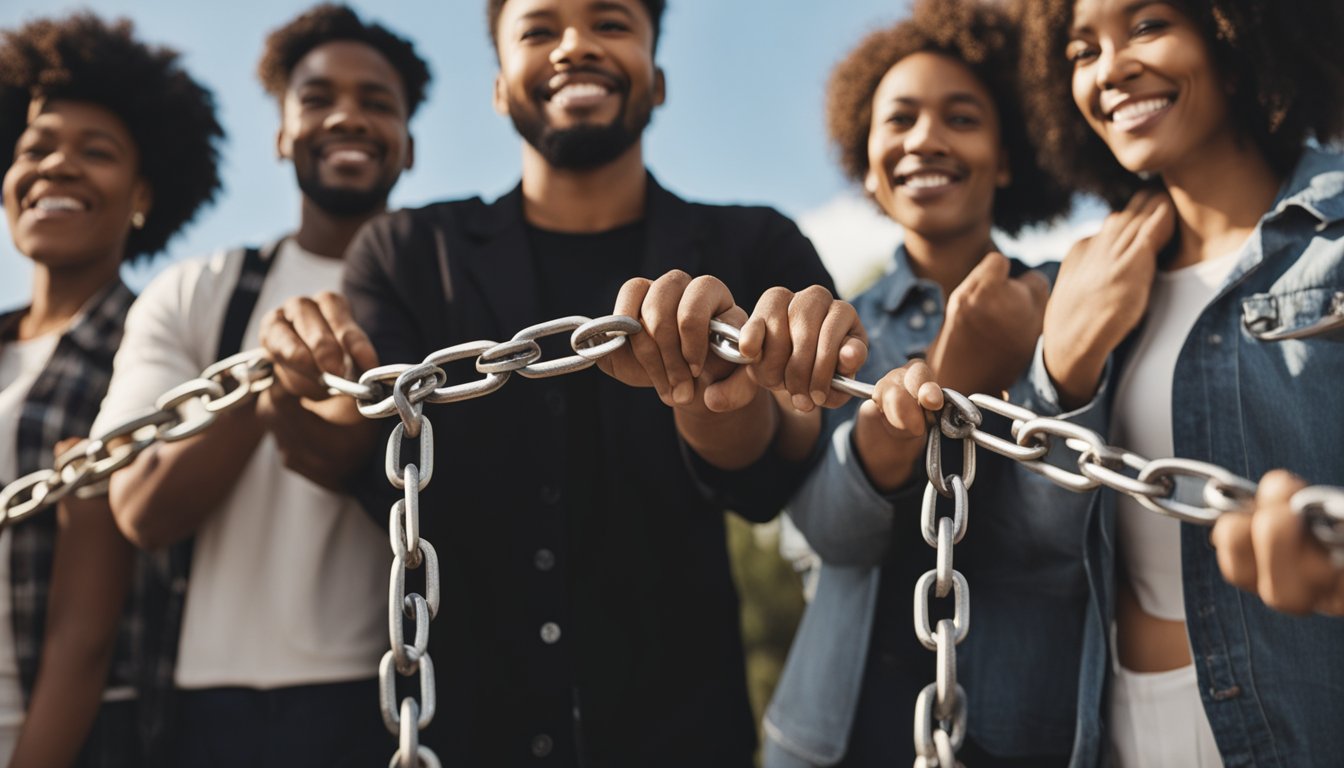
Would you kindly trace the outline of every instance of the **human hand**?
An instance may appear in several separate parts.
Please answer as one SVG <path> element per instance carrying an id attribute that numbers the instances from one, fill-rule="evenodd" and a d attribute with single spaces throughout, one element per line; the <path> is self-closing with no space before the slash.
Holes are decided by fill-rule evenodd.
<path id="1" fill-rule="evenodd" d="M 709 325 L 711 320 L 720 320 L 739 327 L 747 318 L 746 312 L 735 304 L 731 292 L 720 280 L 711 276 L 693 277 L 681 270 L 673 270 L 655 280 L 632 278 L 622 285 L 612 313 L 631 316 L 640 321 L 644 331 L 628 336 L 626 344 L 597 362 L 605 373 L 630 386 L 654 388 L 662 401 L 671 407 L 706 410 L 706 390 L 717 383 L 730 391 L 745 391 L 754 396 L 756 387 L 748 380 L 746 369 L 709 353 Z"/>
<path id="2" fill-rule="evenodd" d="M 1145 312 L 1156 270 L 1157 255 L 1175 233 L 1175 207 L 1165 190 L 1144 189 L 1136 194 L 1123 210 L 1109 215 L 1097 235 L 1077 242 L 1064 260 L 1043 317 L 1043 349 L 1046 368 L 1058 387 L 1063 405 L 1074 408 L 1090 400 L 1096 392 L 1105 363 L 1114 348 L 1136 327 Z"/>
<path id="3" fill-rule="evenodd" d="M 924 361 L 917 360 L 890 372 L 876 383 L 872 399 L 861 404 L 856 419 L 854 441 L 862 466 L 875 487 L 884 492 L 895 490 L 908 480 L 918 459 L 922 455 L 929 422 L 925 413 L 943 408 L 944 396 L 929 367 Z"/>
<path id="4" fill-rule="evenodd" d="M 378 358 L 370 339 L 354 321 L 345 297 L 332 292 L 323 292 L 313 297 L 293 297 L 264 317 L 260 331 L 262 346 L 273 362 L 276 382 L 263 396 L 264 404 L 288 406 L 287 400 L 297 397 L 316 403 L 332 397 L 321 377 L 324 372 L 348 378 L 378 365 Z M 329 408 L 309 408 L 340 423 L 351 423 L 359 417 L 352 400 L 336 397 Z"/>
<path id="5" fill-rule="evenodd" d="M 990 252 L 950 294 L 943 328 L 928 352 L 929 367 L 937 373 L 939 384 L 967 394 L 978 392 L 996 394 L 1009 387 L 1029 364 L 1041 331 L 1050 288 L 1048 278 L 1033 269 L 1016 278 L 1010 277 L 1010 261 L 1000 253 Z"/>
<path id="6" fill-rule="evenodd" d="M 1344 617 L 1344 569 L 1334 566 L 1325 548 L 1309 534 L 1303 518 L 1291 510 L 1290 501 L 1293 494 L 1307 486 L 1303 480 L 1283 469 L 1266 473 L 1259 483 L 1253 512 L 1249 514 L 1223 514 L 1210 534 L 1221 572 L 1229 583 L 1257 595 L 1271 608 L 1290 614 L 1307 614 L 1314 611 Z"/>
<path id="7" fill-rule="evenodd" d="M 806 413 L 819 406 L 833 408 L 847 402 L 850 396 L 831 388 L 831 381 L 836 375 L 853 377 L 868 357 L 867 335 L 852 305 L 836 298 L 824 287 L 815 285 L 795 293 L 783 287 L 771 288 L 762 295 L 751 316 L 741 330 L 738 348 L 745 356 L 758 359 L 747 367 L 754 382 L 777 393 L 786 391 L 795 410 Z M 732 396 L 743 396 L 738 392 L 728 393 L 725 387 L 724 396 L 710 405 L 733 404 Z"/>

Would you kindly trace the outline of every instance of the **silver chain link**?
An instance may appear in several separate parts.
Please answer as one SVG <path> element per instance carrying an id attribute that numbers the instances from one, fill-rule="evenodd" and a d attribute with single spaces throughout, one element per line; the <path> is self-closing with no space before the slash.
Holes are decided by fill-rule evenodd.
<path id="1" fill-rule="evenodd" d="M 964 395 L 944 388 L 945 408 L 930 414 L 925 464 L 928 477 L 921 513 L 922 535 L 936 553 L 936 566 L 917 581 L 914 600 L 915 631 L 922 644 L 937 653 L 936 680 L 917 696 L 915 716 L 915 768 L 952 768 L 967 731 L 967 695 L 956 679 L 956 647 L 969 633 L 969 584 L 953 566 L 953 547 L 966 534 L 977 447 L 1002 455 L 1070 490 L 1082 493 L 1102 486 L 1130 496 L 1157 514 L 1200 525 L 1211 525 L 1223 514 L 1251 510 L 1256 484 L 1214 464 L 1179 458 L 1148 459 L 1106 442 L 1100 434 L 989 395 Z M 326 373 L 321 379 L 331 395 L 353 398 L 365 418 L 399 417 L 386 447 L 386 475 L 403 494 L 389 514 L 389 538 L 393 554 L 388 607 L 390 648 L 379 665 L 381 715 L 387 728 L 400 740 L 389 766 L 437 768 L 442 764 L 432 750 L 419 743 L 419 732 L 432 721 L 437 704 L 433 663 L 428 653 L 430 624 L 440 609 L 439 562 L 434 546 L 420 537 L 419 497 L 432 478 L 435 444 L 423 404 L 458 402 L 494 393 L 516 372 L 526 378 L 545 378 L 582 370 L 617 349 L 642 327 L 633 317 L 614 315 L 598 318 L 564 317 L 524 329 L 507 342 L 481 341 L 462 343 L 434 352 L 418 364 L 384 365 L 365 372 L 356 382 Z M 155 444 L 182 440 L 208 429 L 219 415 L 241 407 L 274 383 L 273 363 L 256 348 L 222 360 L 156 399 L 156 407 L 136 414 L 62 453 L 52 466 L 17 479 L 0 490 L 0 527 L 23 521 L 71 494 L 84 498 L 105 494 L 109 476 Z M 1289 505 L 1340 568 L 1344 568 L 1344 487 L 1312 486 L 1294 493 Z M 710 325 L 710 351 L 738 365 L 756 362 L 739 351 L 739 329 L 714 320 Z M 544 362 L 538 339 L 569 333 L 572 355 Z M 443 365 L 473 358 L 481 379 L 449 385 Z M 960 473 L 943 473 L 942 439 L 961 441 L 963 461 Z M 865 399 L 871 398 L 875 386 L 838 375 L 831 380 L 834 390 Z M 1011 442 L 980 428 L 985 411 L 1011 420 Z M 951 596 L 954 617 L 929 625 L 929 590 L 940 600 Z M 396 675 L 419 678 L 419 696 L 396 700 Z M 1076 453 L 1075 472 L 1045 461 L 1060 445 Z M 406 573 L 424 567 L 426 595 L 405 592 Z M 1179 493 L 1179 477 L 1198 484 L 1198 493 Z M 952 500 L 952 514 L 938 514 L 938 497 Z M 403 440 L 416 440 L 415 456 L 403 458 Z M 412 641 L 406 642 L 407 620 L 413 623 Z"/>

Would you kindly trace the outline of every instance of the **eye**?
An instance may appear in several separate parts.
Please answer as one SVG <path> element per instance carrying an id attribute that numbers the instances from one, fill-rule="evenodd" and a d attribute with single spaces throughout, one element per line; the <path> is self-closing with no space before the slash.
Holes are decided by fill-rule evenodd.
<path id="1" fill-rule="evenodd" d="M 626 32 L 630 31 L 629 25 L 621 21 L 615 20 L 602 20 L 596 24 L 595 29 L 600 32 Z"/>
<path id="2" fill-rule="evenodd" d="M 912 127 L 915 123 L 917 119 L 916 115 L 910 113 L 898 112 L 890 115 L 885 122 L 902 129 L 906 129 Z"/>
<path id="3" fill-rule="evenodd" d="M 1066 49 L 1066 58 L 1076 66 L 1095 59 L 1098 54 L 1097 48 L 1083 41 L 1075 40 L 1068 45 Z"/>
<path id="4" fill-rule="evenodd" d="M 524 29 L 520 35 L 520 40 L 525 41 L 541 41 L 549 38 L 553 36 L 553 32 L 550 28 L 543 26 L 532 26 Z"/>
<path id="5" fill-rule="evenodd" d="M 319 93 L 306 93 L 300 95 L 299 100 L 300 105 L 305 108 L 320 108 L 328 106 L 332 103 L 332 99 L 328 95 Z"/>
<path id="6" fill-rule="evenodd" d="M 1148 18 L 1138 21 L 1131 30 L 1131 37 L 1138 37 L 1153 34 L 1165 29 L 1171 25 L 1166 21 L 1156 18 Z"/>
<path id="7" fill-rule="evenodd" d="M 117 154 L 109 148 L 98 146 L 86 146 L 82 151 L 83 155 L 88 158 L 101 161 L 115 161 L 117 158 Z"/>
<path id="8" fill-rule="evenodd" d="M 377 99 L 375 100 L 368 100 L 363 103 L 364 108 L 370 111 L 385 114 L 390 114 L 396 112 L 396 107 L 391 101 L 383 99 Z"/>
<path id="9" fill-rule="evenodd" d="M 981 125 L 981 119 L 977 116 L 966 114 L 954 114 L 947 117 L 947 123 L 951 126 L 958 128 L 974 128 Z"/>

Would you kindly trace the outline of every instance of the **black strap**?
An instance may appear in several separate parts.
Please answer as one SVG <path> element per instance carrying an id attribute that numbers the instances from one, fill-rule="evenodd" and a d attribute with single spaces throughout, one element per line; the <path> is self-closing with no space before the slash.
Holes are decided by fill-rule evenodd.
<path id="1" fill-rule="evenodd" d="M 282 239 L 268 245 L 263 249 L 248 247 L 244 249 L 241 269 L 224 316 L 224 320 L 215 359 L 222 359 L 241 351 L 244 336 L 266 278 Z"/>

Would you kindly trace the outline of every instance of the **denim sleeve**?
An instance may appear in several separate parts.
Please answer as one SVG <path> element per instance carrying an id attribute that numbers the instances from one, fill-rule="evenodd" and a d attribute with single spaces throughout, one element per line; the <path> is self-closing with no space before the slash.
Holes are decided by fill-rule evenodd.
<path id="1" fill-rule="evenodd" d="M 912 478 L 910 484 L 892 494 L 884 494 L 874 487 L 863 469 L 852 440 L 855 419 L 849 418 L 838 425 L 829 435 L 823 456 L 789 503 L 788 511 L 795 524 L 811 546 L 827 564 L 870 567 L 880 565 L 889 547 L 894 511 L 907 508 L 917 515 L 923 487 L 920 477 Z"/>

